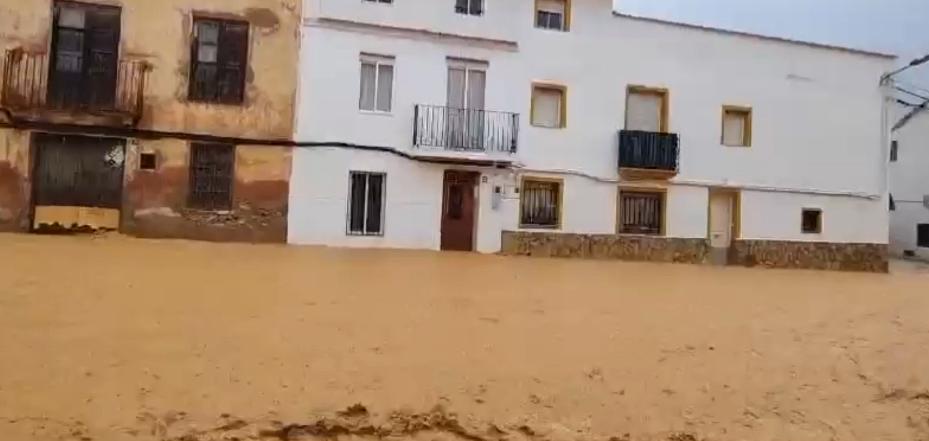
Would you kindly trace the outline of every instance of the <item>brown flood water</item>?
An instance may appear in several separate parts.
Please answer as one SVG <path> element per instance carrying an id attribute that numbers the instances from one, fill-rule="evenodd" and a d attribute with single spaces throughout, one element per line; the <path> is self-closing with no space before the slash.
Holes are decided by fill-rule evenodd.
<path id="1" fill-rule="evenodd" d="M 891 275 L 854 274 L 520 258 L 425 252 L 352 250 L 137 240 L 120 237 L 49 237 L 0 234 L 0 438 L 6 440 L 240 440 L 393 439 L 490 441 L 647 440 L 929 440 L 929 270 L 913 264 Z"/>

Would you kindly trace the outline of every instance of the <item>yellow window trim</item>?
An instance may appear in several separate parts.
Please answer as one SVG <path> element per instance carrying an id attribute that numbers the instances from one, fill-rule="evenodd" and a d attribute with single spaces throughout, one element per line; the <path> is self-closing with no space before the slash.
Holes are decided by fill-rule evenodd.
<path id="1" fill-rule="evenodd" d="M 563 28 L 563 32 L 569 32 L 571 28 L 572 6 L 572 0 L 563 0 L 565 4 L 565 8 Z M 535 0 L 532 21 L 534 27 L 537 27 L 536 23 L 538 12 L 540 9 L 539 4 L 541 0 Z"/>
<path id="2" fill-rule="evenodd" d="M 547 82 L 533 82 L 531 88 L 531 98 L 529 120 L 530 118 L 530 124 L 535 127 L 546 128 L 562 129 L 567 127 L 567 107 L 568 87 L 562 84 Z M 533 117 L 534 117 L 536 105 L 536 98 L 535 93 L 537 89 L 557 90 L 561 95 L 561 111 L 559 117 L 559 127 L 549 127 L 536 124 Z"/>
<path id="3" fill-rule="evenodd" d="M 628 125 L 628 108 L 629 96 L 632 94 L 647 94 L 658 95 L 661 99 L 661 119 L 659 122 L 659 129 L 661 133 L 670 133 L 670 123 L 669 119 L 670 111 L 670 93 L 668 88 L 637 85 L 629 85 L 627 88 L 625 112 L 625 124 Z"/>
<path id="4" fill-rule="evenodd" d="M 517 222 L 520 228 L 525 229 L 561 230 L 564 219 L 564 179 L 560 178 L 537 176 L 524 176 L 520 178 L 519 196 L 520 194 L 518 216 Z M 525 186 L 526 182 L 558 183 L 558 193 L 557 197 L 558 213 L 557 225 L 553 226 L 549 226 L 527 225 L 522 223 L 523 215 L 523 204 L 522 204 Z"/>
<path id="5" fill-rule="evenodd" d="M 729 147 L 752 147 L 752 141 L 753 111 L 752 107 L 746 106 L 724 105 L 722 106 L 720 140 L 722 145 Z M 743 144 L 727 144 L 725 141 L 725 119 L 727 114 L 739 114 L 744 115 L 745 121 L 745 127 L 743 133 Z"/>
<path id="6" fill-rule="evenodd" d="M 650 193 L 659 194 L 661 198 L 661 227 L 659 235 L 650 237 L 666 237 L 668 229 L 668 208 L 667 199 L 668 189 L 663 187 L 620 185 L 618 189 L 615 202 L 616 204 L 615 211 L 616 215 L 615 226 L 615 231 L 620 235 L 626 235 L 635 236 L 638 234 L 632 233 L 623 233 L 622 230 L 621 204 L 623 192 L 640 193 Z"/>

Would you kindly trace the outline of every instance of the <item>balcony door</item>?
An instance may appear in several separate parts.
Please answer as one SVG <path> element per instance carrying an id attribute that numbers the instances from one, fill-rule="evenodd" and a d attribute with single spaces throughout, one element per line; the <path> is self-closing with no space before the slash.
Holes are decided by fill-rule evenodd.
<path id="1" fill-rule="evenodd" d="M 484 116 L 486 73 L 486 63 L 457 60 L 450 60 L 448 72 L 447 104 L 448 112 L 446 124 L 447 147 L 458 150 L 483 151 L 485 142 L 484 135 Z"/>
<path id="2" fill-rule="evenodd" d="M 667 92 L 660 89 L 636 88 L 630 88 L 627 96 L 625 129 L 629 131 L 636 131 L 658 133 L 667 131 Z"/>
<path id="3" fill-rule="evenodd" d="M 51 107 L 109 109 L 114 107 L 116 96 L 121 9 L 116 7 L 59 1 L 55 3 L 52 39 L 52 52 L 49 58 L 49 74 L 48 101 Z"/>

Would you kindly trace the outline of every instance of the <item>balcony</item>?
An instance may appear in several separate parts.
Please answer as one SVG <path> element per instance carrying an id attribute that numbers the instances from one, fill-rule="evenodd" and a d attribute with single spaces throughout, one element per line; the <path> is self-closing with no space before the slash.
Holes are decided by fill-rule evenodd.
<path id="1" fill-rule="evenodd" d="M 678 174 L 679 143 L 678 134 L 623 130 L 619 134 L 619 167 L 621 176 L 627 179 L 667 179 Z"/>
<path id="2" fill-rule="evenodd" d="M 515 113 L 453 108 L 444 106 L 424 105 L 416 105 L 414 112 L 413 147 L 425 155 L 467 160 L 471 159 L 476 161 L 500 159 L 506 161 L 512 161 L 511 156 L 517 152 L 519 125 L 519 115 Z"/>
<path id="3" fill-rule="evenodd" d="M 60 123 L 84 123 L 114 125 L 135 125 L 142 116 L 144 101 L 144 92 L 148 66 L 146 62 L 134 60 L 116 60 L 107 65 L 105 61 L 97 63 L 83 63 L 79 61 L 59 59 L 59 65 L 68 64 L 68 70 L 59 66 L 51 70 L 48 54 L 14 49 L 6 51 L 4 59 L 0 92 L 0 105 L 8 110 L 18 119 L 34 121 Z"/>

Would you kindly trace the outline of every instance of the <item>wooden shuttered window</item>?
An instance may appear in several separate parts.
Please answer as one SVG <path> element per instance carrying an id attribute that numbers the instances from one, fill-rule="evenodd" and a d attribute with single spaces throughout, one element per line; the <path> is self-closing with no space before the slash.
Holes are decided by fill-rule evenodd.
<path id="1" fill-rule="evenodd" d="M 248 55 L 248 42 L 249 26 L 247 22 L 201 18 L 196 18 L 194 24 L 194 34 L 191 59 L 191 72 L 189 98 L 194 101 L 228 104 L 241 104 L 244 100 L 245 81 Z"/>

